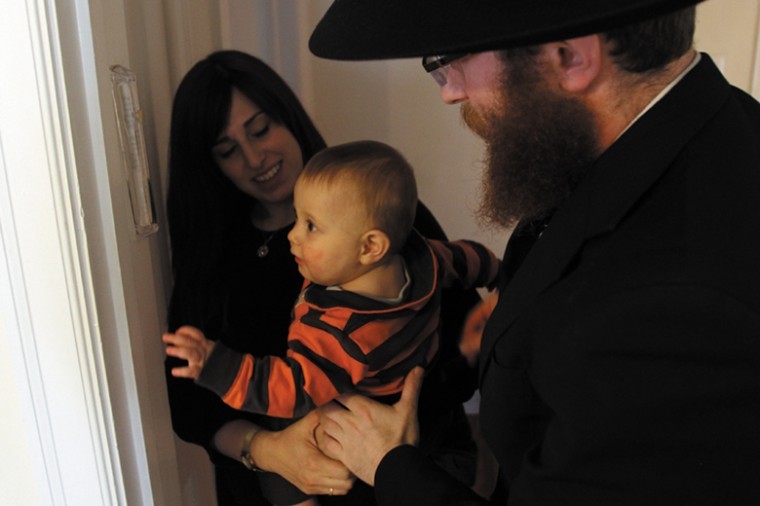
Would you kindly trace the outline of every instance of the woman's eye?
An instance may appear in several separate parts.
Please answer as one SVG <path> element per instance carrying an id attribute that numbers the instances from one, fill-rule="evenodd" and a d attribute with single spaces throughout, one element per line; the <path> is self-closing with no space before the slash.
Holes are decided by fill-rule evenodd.
<path id="1" fill-rule="evenodd" d="M 215 156 L 221 159 L 225 159 L 229 158 L 234 154 L 237 149 L 237 145 L 232 145 L 222 148 L 218 148 L 214 150 Z"/>
<path id="2" fill-rule="evenodd" d="M 268 133 L 270 129 L 270 125 L 268 123 L 265 127 L 253 133 L 252 135 L 257 138 L 260 138 L 264 136 Z"/>
<path id="3" fill-rule="evenodd" d="M 248 134 L 252 137 L 259 138 L 263 137 L 270 131 L 271 121 L 269 117 L 265 114 L 261 112 L 249 126 L 249 130 Z"/>

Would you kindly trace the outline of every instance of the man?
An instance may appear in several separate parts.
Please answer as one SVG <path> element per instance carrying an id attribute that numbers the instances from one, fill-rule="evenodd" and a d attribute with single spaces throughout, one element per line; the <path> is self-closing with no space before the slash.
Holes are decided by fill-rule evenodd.
<path id="1" fill-rule="evenodd" d="M 500 299 L 486 328 L 480 353 L 481 425 L 487 443 L 499 462 L 501 482 L 495 502 L 525 505 L 760 505 L 760 190 L 760 103 L 728 84 L 708 56 L 692 49 L 696 0 L 539 0 L 419 1 L 336 0 L 317 27 L 309 44 L 315 55 L 339 59 L 370 59 L 422 56 L 424 65 L 440 85 L 443 101 L 460 104 L 466 124 L 486 140 L 488 156 L 481 213 L 499 225 L 518 224 L 506 249 Z M 343 408 L 328 409 L 323 418 L 323 448 L 346 464 L 361 479 L 375 485 L 379 504 L 479 504 L 483 500 L 448 479 L 415 450 L 414 408 L 420 376 L 410 374 L 403 398 L 395 407 L 379 406 L 357 395 L 343 396 Z"/>

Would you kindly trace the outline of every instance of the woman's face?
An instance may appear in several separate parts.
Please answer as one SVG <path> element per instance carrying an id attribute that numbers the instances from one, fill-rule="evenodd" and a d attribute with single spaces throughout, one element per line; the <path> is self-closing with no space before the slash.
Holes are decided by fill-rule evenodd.
<path id="1" fill-rule="evenodd" d="M 239 190 L 252 197 L 265 207 L 291 201 L 295 182 L 303 167 L 303 161 L 300 146 L 288 128 L 274 120 L 238 90 L 233 89 L 228 123 L 221 133 L 212 149 L 214 158 L 222 172 Z"/>

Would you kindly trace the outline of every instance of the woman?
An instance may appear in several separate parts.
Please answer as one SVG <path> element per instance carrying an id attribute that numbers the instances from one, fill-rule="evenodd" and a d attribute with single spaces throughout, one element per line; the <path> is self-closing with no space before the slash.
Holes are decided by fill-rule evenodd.
<path id="1" fill-rule="evenodd" d="M 198 327 L 211 339 L 221 340 L 234 349 L 256 355 L 284 355 L 291 308 L 303 281 L 290 254 L 287 234 L 294 220 L 292 199 L 293 185 L 305 162 L 326 144 L 292 91 L 274 71 L 255 57 L 236 51 L 219 51 L 196 64 L 184 78 L 175 95 L 171 124 L 168 212 L 174 281 L 168 319 L 171 332 L 184 323 Z M 214 464 L 219 505 L 264 504 L 256 476 L 239 462 L 247 436 L 256 425 L 276 430 L 273 420 L 232 410 L 208 391 L 168 373 L 177 363 L 167 358 L 167 381 L 174 429 L 181 439 L 204 446 Z M 474 445 L 460 404 L 474 392 L 474 375 L 459 354 L 456 343 L 465 314 L 478 299 L 474 292 L 444 294 L 441 366 L 426 380 L 420 405 L 423 445 L 440 446 L 443 441 L 451 450 L 441 464 L 465 481 L 474 473 Z M 372 494 L 358 482 L 346 497 L 337 497 L 352 486 L 347 471 L 341 464 L 326 458 L 308 443 L 316 419 L 309 417 L 280 432 L 258 432 L 250 454 L 258 467 L 280 474 L 309 494 L 336 494 L 321 500 L 323 504 L 367 504 Z M 420 204 L 415 225 L 420 232 L 433 239 L 445 236 L 429 211 Z"/>

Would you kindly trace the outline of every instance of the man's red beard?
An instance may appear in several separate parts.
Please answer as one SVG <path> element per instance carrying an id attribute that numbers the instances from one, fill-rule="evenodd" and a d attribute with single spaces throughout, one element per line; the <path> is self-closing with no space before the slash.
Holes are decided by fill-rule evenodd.
<path id="1" fill-rule="evenodd" d="M 502 78 L 501 104 L 489 111 L 475 111 L 469 103 L 463 104 L 461 112 L 464 123 L 486 141 L 487 151 L 486 165 L 482 183 L 482 198 L 478 215 L 484 223 L 509 228 L 519 221 L 546 217 L 554 211 L 576 187 L 597 155 L 596 129 L 592 114 L 580 101 L 551 92 L 535 67 L 521 62 L 520 66 L 508 63 Z"/>
<path id="2" fill-rule="evenodd" d="M 488 137 L 489 125 L 492 120 L 487 118 L 473 108 L 471 103 L 467 102 L 461 105 L 460 112 L 461 118 L 464 124 L 475 134 L 482 139 L 486 140 Z"/>

